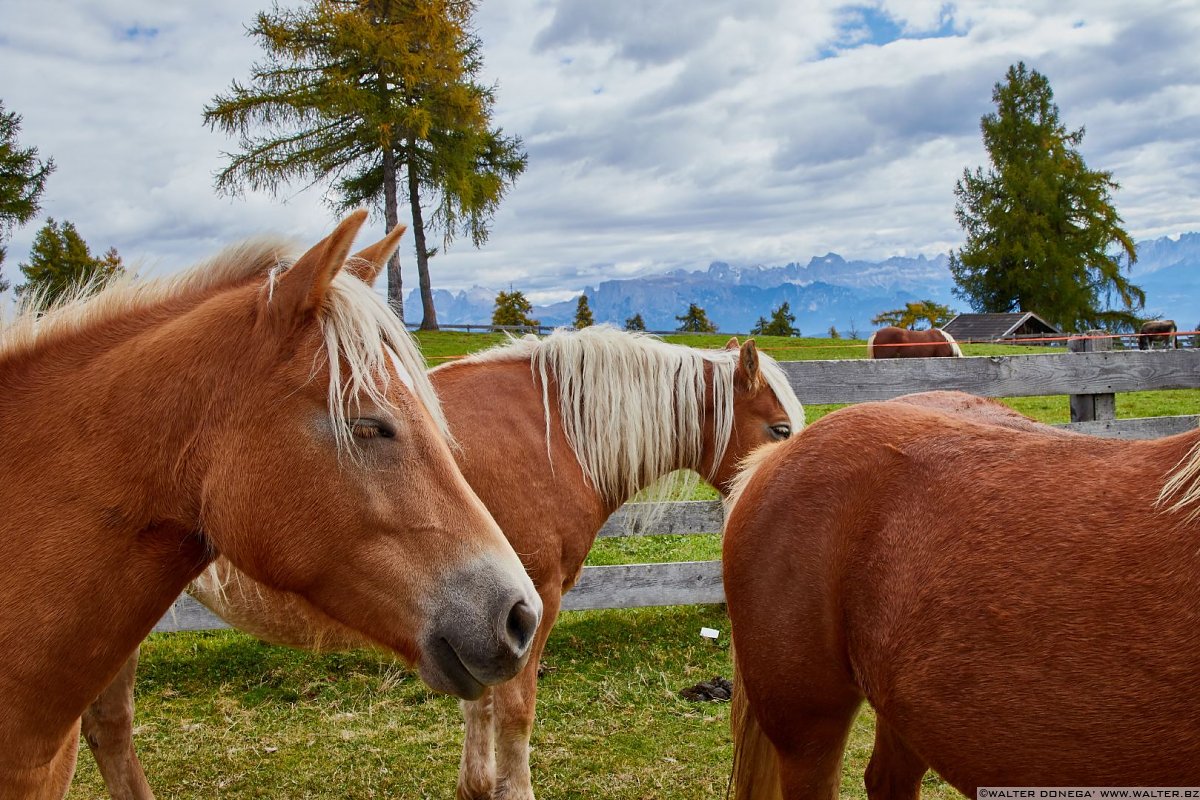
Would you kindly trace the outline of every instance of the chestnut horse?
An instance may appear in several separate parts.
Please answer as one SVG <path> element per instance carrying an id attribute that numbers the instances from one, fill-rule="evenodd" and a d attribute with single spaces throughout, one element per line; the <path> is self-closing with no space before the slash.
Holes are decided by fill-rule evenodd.
<path id="1" fill-rule="evenodd" d="M 925 330 L 913 330 L 892 326 L 888 326 L 877 331 L 870 336 L 867 342 L 867 357 L 877 359 L 911 357 L 962 357 L 962 352 L 952 336 L 939 328 L 932 328 Z"/>
<path id="2" fill-rule="evenodd" d="M 366 212 L 358 212 L 294 262 L 272 243 L 247 244 L 170 280 L 130 280 L 39 314 L 32 305 L 0 332 L 0 651 L 0 793 L 6 798 L 62 798 L 73 775 L 81 716 L 179 594 L 217 555 L 275 590 L 293 592 L 339 624 L 416 662 L 429 683 L 471 698 L 524 667 L 541 604 L 511 547 L 456 468 L 439 424 L 443 419 L 411 341 L 387 308 L 364 283 L 340 272 Z M 395 231 L 370 253 L 392 253 L 402 231 Z"/>
<path id="3" fill-rule="evenodd" d="M 629 498 L 674 469 L 693 469 L 725 493 L 741 458 L 761 444 L 785 438 L 803 426 L 803 412 L 778 365 L 749 341 L 712 352 L 664 343 L 651 337 L 598 326 L 578 331 L 560 330 L 542 340 L 526 337 L 433 370 L 431 375 L 460 448 L 455 453 L 465 476 L 505 531 L 537 587 L 546 611 L 527 666 L 517 678 L 462 706 L 467 727 L 456 795 L 460 798 L 533 798 L 528 749 L 535 713 L 538 659 L 559 609 L 562 595 L 573 586 L 597 534 L 608 516 Z M 235 626 L 267 640 L 299 647 L 347 648 L 364 645 L 363 639 L 312 612 L 300 599 L 266 590 L 219 559 L 212 573 L 191 587 L 195 596 Z M 151 798 L 149 791 L 122 793 L 109 773 L 142 775 L 131 745 L 133 664 L 98 702 L 87 736 L 105 746 L 93 748 L 112 793 L 118 798 Z"/>
<path id="4" fill-rule="evenodd" d="M 930 767 L 969 797 L 981 786 L 1193 786 L 1200 783 L 1200 521 L 1200 431 L 1152 441 L 1120 441 L 990 422 L 900 402 L 862 404 L 830 414 L 790 442 L 757 453 L 735 489 L 724 540 L 724 580 L 735 645 L 735 798 L 836 798 L 849 726 L 864 698 L 876 709 L 879 732 L 865 781 L 871 798 L 917 798 L 923 773 Z M 1093 476 L 1065 487 L 1044 477 L 1063 474 Z"/>
<path id="5" fill-rule="evenodd" d="M 1152 320 L 1145 322 L 1141 327 L 1137 339 L 1138 349 L 1143 350 L 1152 349 L 1156 341 L 1162 342 L 1164 347 L 1169 348 L 1173 345 L 1176 349 L 1180 347 L 1176 324 L 1173 320 Z"/>

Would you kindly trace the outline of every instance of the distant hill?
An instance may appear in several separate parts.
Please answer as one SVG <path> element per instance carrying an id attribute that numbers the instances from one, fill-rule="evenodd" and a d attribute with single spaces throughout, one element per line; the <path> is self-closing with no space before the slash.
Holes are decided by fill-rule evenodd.
<path id="1" fill-rule="evenodd" d="M 788 302 L 803 335 L 824 336 L 832 325 L 844 334 L 856 329 L 862 336 L 874 329 L 869 320 L 882 311 L 902 307 L 906 302 L 928 299 L 968 312 L 967 305 L 952 295 L 953 284 L 945 254 L 932 259 L 895 257 L 879 262 L 848 261 L 833 252 L 801 264 L 793 262 L 780 266 L 736 266 L 716 261 L 703 270 L 677 270 L 657 275 L 600 282 L 596 287 L 580 287 L 588 296 L 595 320 L 622 325 L 626 319 L 640 312 L 650 330 L 672 330 L 690 302 L 699 303 L 722 332 L 745 332 L 784 301 Z M 1175 240 L 1166 237 L 1137 243 L 1139 259 L 1132 272 L 1134 281 L 1147 291 L 1146 312 L 1175 319 L 1182 329 L 1193 329 L 1200 321 L 1200 233 L 1187 233 Z M 486 323 L 490 321 L 497 289 L 475 287 L 461 292 L 434 291 L 434 301 L 442 324 Z M 546 325 L 571 324 L 577 303 L 573 300 L 535 307 L 533 315 Z M 414 291 L 408 298 L 406 308 L 420 309 L 419 299 Z"/>

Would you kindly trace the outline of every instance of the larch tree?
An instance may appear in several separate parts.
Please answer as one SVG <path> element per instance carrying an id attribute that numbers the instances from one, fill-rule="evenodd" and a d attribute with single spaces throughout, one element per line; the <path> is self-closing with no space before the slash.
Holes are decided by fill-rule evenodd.
<path id="1" fill-rule="evenodd" d="M 1113 205 L 1111 195 L 1118 187 L 1110 172 L 1089 169 L 1078 150 L 1085 129 L 1069 131 L 1061 122 L 1048 79 L 1020 62 L 1008 69 L 1004 82 L 995 84 L 992 97 L 997 109 L 981 118 L 981 132 L 991 166 L 965 170 L 955 188 L 956 216 L 967 237 L 961 249 L 950 252 L 950 268 L 956 283 L 955 293 L 980 312 L 1034 311 L 1068 331 L 1133 324 L 1145 295 L 1124 273 L 1136 259 L 1135 247 Z"/>
<path id="2" fill-rule="evenodd" d="M 40 199 L 45 187 L 45 182 L 55 167 L 53 159 L 39 160 L 37 148 L 21 148 L 17 140 L 22 118 L 14 112 L 6 112 L 0 101 L 0 266 L 6 257 L 5 244 L 15 227 L 26 224 L 35 217 L 40 209 Z M 7 290 L 9 283 L 0 274 L 0 292 Z"/>
<path id="3" fill-rule="evenodd" d="M 274 7 L 258 15 L 250 31 L 267 53 L 246 84 L 236 82 L 205 109 L 205 123 L 237 137 L 240 149 L 216 178 L 217 189 L 235 194 L 247 188 L 277 193 L 291 181 L 331 182 L 330 203 L 339 211 L 365 204 L 382 209 L 388 231 L 398 224 L 401 201 L 409 205 L 423 310 L 422 329 L 437 329 L 428 262 L 440 249 L 429 244 L 430 232 L 440 233 L 442 249 L 462 235 L 478 247 L 487 241 L 491 221 L 504 195 L 528 162 L 520 138 L 509 136 L 491 123 L 496 89 L 477 81 L 482 67 L 481 42 L 471 27 L 477 0 L 310 0 L 300 8 Z M 399 255 L 388 263 L 388 301 L 403 320 L 403 298 Z"/>

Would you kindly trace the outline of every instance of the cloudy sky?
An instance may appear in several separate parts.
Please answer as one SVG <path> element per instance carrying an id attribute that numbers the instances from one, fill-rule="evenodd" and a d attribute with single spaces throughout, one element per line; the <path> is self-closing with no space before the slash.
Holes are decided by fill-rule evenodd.
<path id="1" fill-rule="evenodd" d="M 490 241 L 480 251 L 461 241 L 433 261 L 435 287 L 458 289 L 475 285 L 522 288 L 538 301 L 564 298 L 603 279 L 706 266 L 711 261 L 778 264 L 835 251 L 850 259 L 942 253 L 962 241 L 953 216 L 953 185 L 965 166 L 984 164 L 978 118 L 991 109 L 991 88 L 1018 59 L 1049 77 L 1065 125 L 1088 129 L 1081 149 L 1091 167 L 1111 170 L 1122 186 L 1115 199 L 1129 231 L 1139 240 L 1200 229 L 1200 5 L 1191 0 L 966 0 L 959 2 L 892 0 L 847 4 L 817 0 L 481 0 L 476 22 L 485 47 L 485 79 L 498 83 L 496 122 L 525 141 L 530 164 L 495 218 Z M 11 280 L 45 216 L 71 220 L 97 253 L 112 246 L 147 273 L 183 267 L 244 236 L 273 231 L 313 242 L 332 225 L 321 187 L 296 185 L 278 196 L 217 197 L 211 181 L 234 142 L 201 126 L 202 107 L 235 79 L 245 79 L 260 50 L 244 31 L 264 1 L 0 0 L 0 101 L 24 117 L 19 141 L 58 163 L 44 196 L 42 219 L 14 233 L 4 268 Z M 405 292 L 417 282 L 411 249 L 404 250 Z"/>

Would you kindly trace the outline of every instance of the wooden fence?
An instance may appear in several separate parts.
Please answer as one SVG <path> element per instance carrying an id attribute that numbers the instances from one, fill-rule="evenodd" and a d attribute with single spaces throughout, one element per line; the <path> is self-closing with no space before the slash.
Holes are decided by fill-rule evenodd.
<path id="1" fill-rule="evenodd" d="M 1200 388 L 1200 350 L 1105 351 L 1105 339 L 1072 340 L 1070 351 L 1050 354 L 934 359 L 798 361 L 780 363 L 802 404 L 838 404 L 885 400 L 913 392 L 954 389 L 991 397 L 1071 395 L 1072 422 L 1063 426 L 1094 435 L 1124 438 L 1154 438 L 1194 429 L 1200 416 L 1185 416 L 1115 420 L 1115 394 L 1134 391 Z M 634 607 L 723 602 L 719 561 L 586 567 L 577 585 L 564 597 L 563 610 Z M 600 537 L 640 535 L 720 533 L 722 518 L 720 502 L 671 502 L 650 531 L 626 525 L 627 509 L 619 509 L 600 531 Z M 156 627 L 156 631 L 209 629 L 228 626 L 189 597 L 183 595 Z"/>

